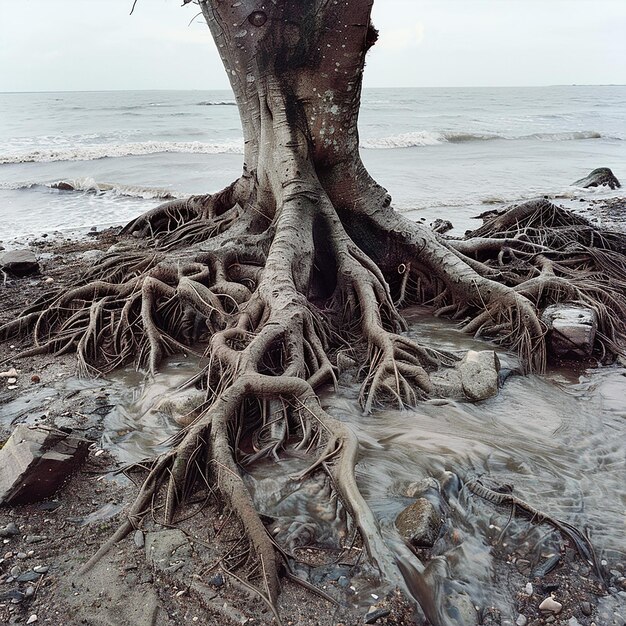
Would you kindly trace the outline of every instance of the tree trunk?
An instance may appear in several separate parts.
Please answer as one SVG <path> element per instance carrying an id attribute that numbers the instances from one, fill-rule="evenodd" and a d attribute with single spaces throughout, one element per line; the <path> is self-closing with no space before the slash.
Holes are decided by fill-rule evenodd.
<path id="1" fill-rule="evenodd" d="M 294 449 L 312 454 L 311 466 L 299 479 L 324 471 L 355 524 L 370 558 L 385 576 L 400 578 L 395 561 L 353 477 L 359 445 L 352 432 L 322 410 L 315 390 L 336 379 L 338 353 L 346 353 L 361 366 L 361 404 L 367 412 L 383 401 L 408 406 L 434 393 L 431 374 L 437 368 L 454 367 L 456 357 L 422 346 L 402 334 L 401 304 L 429 303 L 437 313 L 464 320 L 466 331 L 486 335 L 518 352 L 524 369 L 541 371 L 547 358 L 540 311 L 550 303 L 573 299 L 596 309 L 600 323 L 597 348 L 603 358 L 617 353 L 623 344 L 626 314 L 624 241 L 545 201 L 526 203 L 492 219 L 463 240 L 443 237 L 424 225 L 411 222 L 393 210 L 389 194 L 369 176 L 359 157 L 358 119 L 365 54 L 378 35 L 370 22 L 371 0 L 274 0 L 270 2 L 200 0 L 201 9 L 213 34 L 237 100 L 245 139 L 243 175 L 220 193 L 167 203 L 133 220 L 121 233 L 147 237 L 150 247 L 106 256 L 73 291 L 49 294 L 0 330 L 2 336 L 29 336 L 35 345 L 23 354 L 76 350 L 82 372 L 104 373 L 132 360 L 154 372 L 165 355 L 184 350 L 208 351 L 209 363 L 196 380 L 208 391 L 203 411 L 180 435 L 170 451 L 155 460 L 125 524 L 111 540 L 123 538 L 158 493 L 163 494 L 163 522 L 171 525 L 190 494 L 210 485 L 238 516 L 263 575 L 261 592 L 272 607 L 279 591 L 279 570 L 288 557 L 277 552 L 241 478 L 241 468 L 263 457 L 277 458 Z M 433 608 L 428 616 L 434 624 L 444 622 Z M 94 558 L 111 547 L 109 541 Z"/>

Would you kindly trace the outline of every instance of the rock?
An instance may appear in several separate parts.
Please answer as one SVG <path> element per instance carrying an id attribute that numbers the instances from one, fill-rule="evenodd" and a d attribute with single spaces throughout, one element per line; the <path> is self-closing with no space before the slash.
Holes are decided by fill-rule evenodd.
<path id="1" fill-rule="evenodd" d="M 43 574 L 38 573 L 33 571 L 28 571 L 16 577 L 17 582 L 31 582 L 39 580 Z"/>
<path id="2" fill-rule="evenodd" d="M 4 527 L 0 529 L 0 537 L 3 538 L 14 536 L 19 534 L 19 530 L 14 522 L 10 522 Z"/>
<path id="3" fill-rule="evenodd" d="M 560 561 L 560 554 L 554 554 L 547 558 L 544 562 L 539 565 L 533 570 L 532 575 L 535 578 L 542 578 L 550 572 L 557 566 Z"/>
<path id="4" fill-rule="evenodd" d="M 533 586 L 530 582 L 526 584 L 525 588 L 525 592 L 528 596 L 532 596 L 533 594 Z"/>
<path id="5" fill-rule="evenodd" d="M 0 378 L 12 378 L 16 377 L 20 374 L 19 373 L 15 368 L 11 368 L 11 369 L 1 372 L 0 373 Z"/>
<path id="6" fill-rule="evenodd" d="M 592 612 L 592 606 L 590 602 L 584 601 L 582 601 L 580 607 L 581 605 L 581 612 L 586 616 L 591 616 Z"/>
<path id="7" fill-rule="evenodd" d="M 38 501 L 52 496 L 87 455 L 89 442 L 62 431 L 18 425 L 11 436 L 0 451 L 0 467 L 4 468 L 0 475 L 0 504 L 18 504 Z M 36 537 L 35 541 L 42 540 Z"/>
<path id="8" fill-rule="evenodd" d="M 47 536 L 31 535 L 27 535 L 25 541 L 27 543 L 38 543 L 47 540 Z"/>
<path id="9" fill-rule="evenodd" d="M 6 252 L 0 257 L 0 269 L 17 276 L 24 276 L 34 274 L 39 272 L 39 265 L 35 256 L 30 250 L 18 250 Z"/>
<path id="10" fill-rule="evenodd" d="M 431 226 L 433 231 L 438 233 L 443 234 L 453 229 L 453 224 L 448 220 L 444 220 L 437 217 Z"/>
<path id="11" fill-rule="evenodd" d="M 543 600 L 539 606 L 539 610 L 551 612 L 558 615 L 562 609 L 562 604 L 556 601 L 550 596 L 549 596 Z"/>
<path id="12" fill-rule="evenodd" d="M 478 626 L 479 622 L 479 615 L 469 595 L 465 593 L 452 593 L 447 598 L 447 602 L 446 611 L 450 618 L 452 618 L 445 622 L 457 626 Z"/>
<path id="13" fill-rule="evenodd" d="M 26 622 L 26 624 L 30 624 L 34 623 L 38 621 L 38 618 L 36 614 L 32 614 L 28 619 Z"/>
<path id="14" fill-rule="evenodd" d="M 380 608 L 371 607 L 367 614 L 365 615 L 364 620 L 364 624 L 374 624 L 379 620 L 390 615 L 391 611 L 390 609 Z"/>
<path id="15" fill-rule="evenodd" d="M 524 615 L 520 614 L 517 618 L 515 623 L 516 625 L 517 626 L 526 626 L 528 620 L 527 619 Z"/>
<path id="16" fill-rule="evenodd" d="M 145 544 L 145 537 L 143 531 L 139 530 L 135 531 L 133 539 L 134 539 L 134 543 L 137 548 L 143 548 Z"/>
<path id="17" fill-rule="evenodd" d="M 218 572 L 210 578 L 209 577 L 208 583 L 216 587 L 220 587 L 223 586 L 225 582 L 222 574 Z"/>
<path id="18" fill-rule="evenodd" d="M 84 262 L 91 263 L 100 260 L 104 255 L 105 257 L 105 252 L 97 249 L 87 250 L 81 254 L 81 258 Z"/>
<path id="19" fill-rule="evenodd" d="M 33 566 L 33 571 L 40 574 L 44 574 L 48 572 L 49 568 L 48 566 L 35 566 L 34 568 Z"/>
<path id="20" fill-rule="evenodd" d="M 542 320 L 548 328 L 548 341 L 552 354 L 561 358 L 577 359 L 589 357 L 593 350 L 597 326 L 597 314 L 591 309 L 572 304 L 558 304 L 547 307 L 542 314 Z"/>
<path id="21" fill-rule="evenodd" d="M 478 401 L 486 399 L 496 395 L 498 391 L 498 374 L 500 367 L 499 359 L 494 351 L 477 351 L 469 350 L 461 362 L 457 367 L 461 377 L 461 382 L 464 393 L 469 400 Z"/>
<path id="22" fill-rule="evenodd" d="M 430 501 L 425 498 L 419 498 L 400 513 L 397 518 L 395 524 L 402 537 L 408 542 L 415 547 L 432 547 L 438 536 L 441 528 L 442 522 L 440 512 Z"/>
<path id="23" fill-rule="evenodd" d="M 620 182 L 613 173 L 610 168 L 603 167 L 595 169 L 591 172 L 586 177 L 575 182 L 572 184 L 575 186 L 586 188 L 602 186 L 607 186 L 611 189 L 621 188 Z"/>

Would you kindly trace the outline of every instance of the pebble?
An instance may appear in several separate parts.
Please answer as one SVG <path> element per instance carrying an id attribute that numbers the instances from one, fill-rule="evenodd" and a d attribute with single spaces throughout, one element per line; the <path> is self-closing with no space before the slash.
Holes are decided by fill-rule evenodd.
<path id="1" fill-rule="evenodd" d="M 17 379 L 15 378 L 8 378 L 7 380 L 7 384 L 9 385 L 13 385 L 17 383 Z"/>
<path id="2" fill-rule="evenodd" d="M 533 594 L 533 586 L 530 582 L 526 584 L 525 588 L 525 592 L 528 596 L 532 596 Z"/>
<path id="3" fill-rule="evenodd" d="M 590 616 L 592 613 L 592 606 L 590 602 L 585 601 L 580 603 L 582 613 L 586 616 Z"/>
<path id="4" fill-rule="evenodd" d="M 378 620 L 389 615 L 391 613 L 390 609 L 385 609 L 383 608 L 377 609 L 372 606 L 364 618 L 364 624 L 374 624 Z"/>
<path id="5" fill-rule="evenodd" d="M 145 544 L 145 537 L 143 531 L 139 530 L 136 530 L 134 534 L 134 542 L 136 547 L 139 548 L 143 548 Z"/>
<path id="6" fill-rule="evenodd" d="M 28 544 L 41 542 L 47 540 L 47 536 L 33 535 L 28 535 L 25 540 Z"/>
<path id="7" fill-rule="evenodd" d="M 524 615 L 520 614 L 517 618 L 515 623 L 516 623 L 517 626 L 526 626 L 528 620 L 527 619 Z"/>
<path id="8" fill-rule="evenodd" d="M 7 525 L 0 529 L 0 537 L 8 537 L 13 536 L 19 534 L 19 530 L 14 522 L 7 523 Z"/>
<path id="9" fill-rule="evenodd" d="M 550 596 L 543 600 L 539 606 L 539 609 L 543 611 L 549 611 L 558 614 L 562 609 L 562 604 L 556 601 Z"/>
<path id="10" fill-rule="evenodd" d="M 21 559 L 22 560 L 27 558 L 29 556 L 25 553 L 23 552 L 19 552 L 15 555 L 17 559 Z"/>
<path id="11" fill-rule="evenodd" d="M 24 593 L 26 598 L 31 597 L 35 594 L 35 587 L 33 586 L 27 586 Z"/>
<path id="12" fill-rule="evenodd" d="M 30 624 L 34 623 L 38 621 L 38 618 L 36 614 L 32 614 L 28 619 L 26 623 L 26 624 Z"/>
<path id="13" fill-rule="evenodd" d="M 40 574 L 44 574 L 48 572 L 49 568 L 49 566 L 45 566 L 39 565 L 41 566 L 37 566 L 33 567 L 33 571 Z"/>
<path id="14" fill-rule="evenodd" d="M 217 573 L 208 580 L 209 584 L 219 587 L 223 586 L 225 581 L 221 573 Z"/>
<path id="15" fill-rule="evenodd" d="M 39 383 L 41 379 L 40 378 L 38 375 L 35 374 L 31 376 L 31 382 L 34 383 Z"/>
<path id="16" fill-rule="evenodd" d="M 22 572 L 21 567 L 18 565 L 16 565 L 10 569 L 10 572 L 11 576 L 15 577 L 20 575 Z"/>

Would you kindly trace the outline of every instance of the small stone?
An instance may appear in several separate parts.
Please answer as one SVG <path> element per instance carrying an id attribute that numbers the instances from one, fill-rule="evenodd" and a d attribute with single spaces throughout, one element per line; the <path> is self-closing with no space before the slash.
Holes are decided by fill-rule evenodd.
<path id="1" fill-rule="evenodd" d="M 590 616 L 592 613 L 592 606 L 590 602 L 584 601 L 582 601 L 580 606 L 581 608 L 581 612 L 586 616 Z"/>
<path id="2" fill-rule="evenodd" d="M 567 626 L 581 626 L 580 622 L 578 621 L 576 617 L 574 617 L 574 616 L 570 618 L 567 623 Z"/>
<path id="3" fill-rule="evenodd" d="M 556 601 L 550 596 L 543 600 L 539 606 L 539 609 L 543 611 L 548 611 L 557 614 L 562 610 L 562 604 Z"/>
<path id="4" fill-rule="evenodd" d="M 225 581 L 224 580 L 223 576 L 220 572 L 209 578 L 209 584 L 213 585 L 214 586 L 219 587 L 223 586 Z"/>
<path id="5" fill-rule="evenodd" d="M 32 614 L 28 619 L 26 623 L 26 624 L 30 624 L 34 623 L 38 621 L 38 618 L 36 614 Z"/>
<path id="6" fill-rule="evenodd" d="M 515 623 L 516 623 L 517 626 L 526 626 L 528 620 L 527 619 L 524 615 L 520 614 L 517 618 Z"/>
<path id="7" fill-rule="evenodd" d="M 23 552 L 19 552 L 16 554 L 16 558 L 22 560 L 26 559 L 29 556 L 25 553 Z"/>
<path id="8" fill-rule="evenodd" d="M 45 278 L 44 283 L 49 284 L 53 283 L 54 282 L 54 278 L 50 277 L 46 277 L 48 278 Z"/>
<path id="9" fill-rule="evenodd" d="M 525 592 L 528 596 L 532 596 L 533 594 L 533 586 L 530 582 L 526 584 L 525 588 Z"/>
<path id="10" fill-rule="evenodd" d="M 18 565 L 14 565 L 10 570 L 10 575 L 14 577 L 16 577 L 20 575 L 22 571 L 20 566 Z"/>
<path id="11" fill-rule="evenodd" d="M 7 384 L 9 385 L 13 385 L 17 383 L 17 378 L 12 377 L 7 379 Z"/>
<path id="12" fill-rule="evenodd" d="M 31 382 L 34 383 L 39 383 L 41 380 L 39 376 L 35 374 L 31 376 Z"/>
<path id="13" fill-rule="evenodd" d="M 364 624 L 373 624 L 377 621 L 387 616 L 391 613 L 390 609 L 381 608 L 377 609 L 375 607 L 371 607 L 367 614 L 365 615 L 364 620 Z"/>
<path id="14" fill-rule="evenodd" d="M 33 571 L 28 571 L 16 577 L 17 582 L 33 582 L 39 580 L 41 577 L 43 575 Z"/>
<path id="15" fill-rule="evenodd" d="M 33 567 L 33 571 L 40 574 L 44 574 L 48 572 L 49 568 L 49 566 L 46 566 L 41 565 Z"/>
<path id="16" fill-rule="evenodd" d="M 28 535 L 25 541 L 30 544 L 34 543 L 38 543 L 47 540 L 47 536 L 39 535 Z"/>
<path id="17" fill-rule="evenodd" d="M 7 525 L 0 529 L 0 537 L 10 537 L 19 534 L 19 530 L 14 522 L 7 523 Z"/>
<path id="18" fill-rule="evenodd" d="M 145 544 L 145 537 L 143 531 L 142 531 L 138 529 L 134 534 L 134 543 L 137 548 L 143 548 Z"/>
<path id="19" fill-rule="evenodd" d="M 24 590 L 25 597 L 29 598 L 30 597 L 34 596 L 35 592 L 35 587 L 31 585 L 31 586 L 26 587 L 25 592 Z"/>

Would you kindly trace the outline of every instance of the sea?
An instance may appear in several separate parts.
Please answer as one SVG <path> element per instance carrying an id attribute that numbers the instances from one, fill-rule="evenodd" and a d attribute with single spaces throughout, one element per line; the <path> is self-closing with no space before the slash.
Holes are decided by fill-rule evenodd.
<path id="1" fill-rule="evenodd" d="M 231 91 L 104 91 L 96 92 L 0 93 L 0 239 L 6 248 L 43 235 L 64 234 L 123 223 L 167 198 L 218 191 L 237 177 L 242 167 L 242 131 Z M 451 220 L 459 232 L 476 224 L 475 216 L 491 207 L 543 195 L 573 206 L 582 198 L 618 195 L 606 189 L 586 191 L 571 184 L 597 167 L 610 167 L 621 181 L 626 181 L 626 86 L 557 86 L 549 87 L 364 89 L 360 119 L 361 156 L 373 176 L 391 193 L 396 208 L 413 218 L 430 221 L 439 216 Z M 69 182 L 75 191 L 54 189 L 59 181 Z"/>

